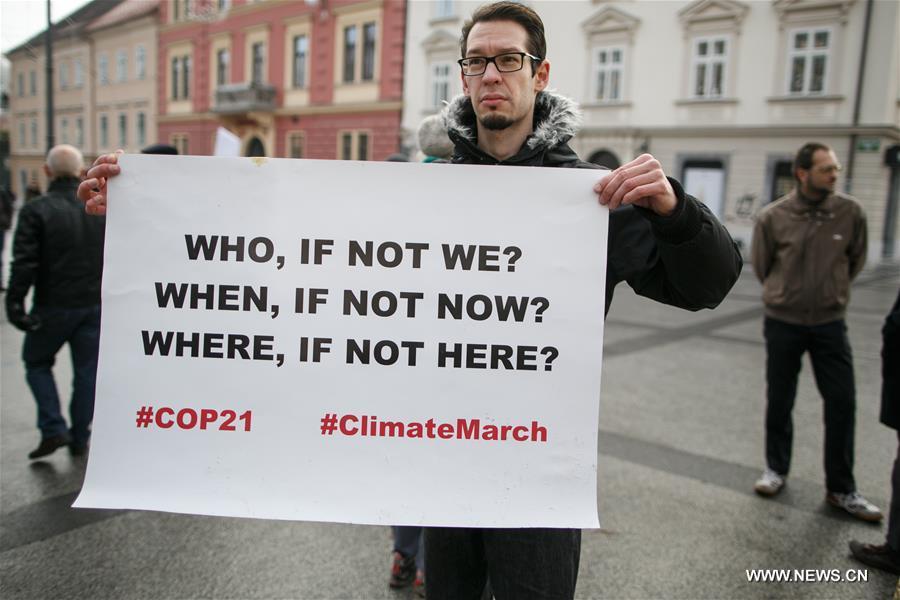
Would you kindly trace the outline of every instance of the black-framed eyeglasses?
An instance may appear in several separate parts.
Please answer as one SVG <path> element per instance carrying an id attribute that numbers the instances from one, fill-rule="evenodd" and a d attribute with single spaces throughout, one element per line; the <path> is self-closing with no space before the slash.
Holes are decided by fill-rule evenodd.
<path id="1" fill-rule="evenodd" d="M 493 63 L 499 72 L 504 73 L 514 72 L 522 69 L 525 63 L 525 57 L 530 58 L 535 64 L 540 63 L 542 59 L 524 52 L 510 52 L 488 57 L 474 56 L 461 59 L 458 62 L 462 70 L 463 75 L 468 76 L 475 76 L 482 75 L 486 70 L 488 64 Z"/>

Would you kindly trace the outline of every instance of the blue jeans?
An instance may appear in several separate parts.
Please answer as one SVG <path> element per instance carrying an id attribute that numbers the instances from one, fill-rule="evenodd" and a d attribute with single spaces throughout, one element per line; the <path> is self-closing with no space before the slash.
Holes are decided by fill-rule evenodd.
<path id="1" fill-rule="evenodd" d="M 82 308 L 62 308 L 36 307 L 32 313 L 41 319 L 42 326 L 38 331 L 26 333 L 22 353 L 26 374 L 26 379 L 36 401 L 38 410 L 38 426 L 43 438 L 64 435 L 69 429 L 61 413 L 59 396 L 52 370 L 56 355 L 64 344 L 68 341 L 73 365 L 73 384 L 70 410 L 72 443 L 80 445 L 86 444 L 90 435 L 90 426 L 93 414 L 100 327 L 100 305 Z"/>
<path id="2" fill-rule="evenodd" d="M 426 584 L 426 597 L 430 600 L 480 600 L 488 576 L 494 596 L 497 600 L 531 600 L 570 599 L 574 597 L 580 558 L 581 529 L 487 529 L 428 527 L 425 532 L 425 545 L 427 569 Z"/>
<path id="3" fill-rule="evenodd" d="M 405 557 L 415 557 L 415 561 L 417 570 L 425 572 L 425 559 L 423 547 L 423 528 L 419 526 L 392 526 L 392 530 L 394 543 L 393 551 L 398 551 Z"/>

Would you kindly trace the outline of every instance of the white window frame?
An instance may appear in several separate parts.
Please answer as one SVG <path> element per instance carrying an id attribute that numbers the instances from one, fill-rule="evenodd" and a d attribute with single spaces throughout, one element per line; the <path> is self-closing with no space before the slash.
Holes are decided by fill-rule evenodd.
<path id="1" fill-rule="evenodd" d="M 31 146 L 36 149 L 38 145 L 37 138 L 37 119 L 32 118 L 30 122 Z"/>
<path id="2" fill-rule="evenodd" d="M 128 145 L 127 124 L 128 119 L 126 113 L 119 113 L 117 121 L 118 127 L 118 148 L 126 149 Z"/>
<path id="3" fill-rule="evenodd" d="M 593 46 L 591 57 L 592 62 L 591 101 L 599 103 L 611 103 L 622 102 L 624 98 L 626 66 L 625 58 L 626 54 L 626 49 L 624 45 Z M 613 72 L 619 73 L 618 92 L 617 97 L 610 97 L 608 93 Z M 604 77 L 604 97 L 600 96 L 599 80 L 602 73 Z M 620 58 L 618 63 L 612 62 L 613 54 L 618 51 Z M 601 53 L 606 53 L 609 59 L 604 63 L 600 62 Z"/>
<path id="4" fill-rule="evenodd" d="M 729 35 L 713 35 L 711 36 L 699 36 L 692 39 L 689 96 L 696 99 L 720 99 L 726 97 L 729 76 L 728 69 L 731 40 Z M 714 93 L 712 89 L 713 74 L 716 64 L 721 65 L 722 74 L 719 94 Z M 698 78 L 698 71 L 701 66 L 705 66 L 705 74 L 702 90 L 699 94 L 697 90 Z M 724 53 L 720 55 L 713 54 L 716 42 L 722 42 L 724 46 Z M 702 43 L 707 44 L 708 52 L 704 57 L 699 54 L 699 48 Z"/>
<path id="5" fill-rule="evenodd" d="M 142 45 L 137 45 L 135 48 L 135 79 L 140 80 L 144 80 L 146 77 L 146 48 Z"/>
<path id="6" fill-rule="evenodd" d="M 216 87 L 223 85 L 227 85 L 230 81 L 230 73 L 231 65 L 230 48 L 226 47 L 216 49 L 215 79 Z M 220 69 L 223 76 L 221 82 L 219 81 Z"/>
<path id="7" fill-rule="evenodd" d="M 26 147 L 27 143 L 26 128 L 26 124 L 24 120 L 19 122 L 19 143 L 20 147 Z"/>
<path id="8" fill-rule="evenodd" d="M 830 26 L 795 27 L 788 31 L 786 54 L 785 92 L 788 96 L 816 96 L 826 94 L 829 87 L 829 81 L 832 59 L 832 50 L 834 46 L 834 28 Z M 825 66 L 822 83 L 822 89 L 817 91 L 810 91 L 813 70 L 812 65 L 816 56 L 825 56 Z M 792 91 L 791 87 L 793 76 L 793 62 L 796 57 L 804 57 L 804 76 L 801 91 Z M 809 44 L 806 49 L 798 50 L 793 47 L 796 34 L 805 33 L 809 36 Z M 813 46 L 816 33 L 827 32 L 828 36 L 828 45 L 823 49 L 816 50 Z"/>
<path id="9" fill-rule="evenodd" d="M 103 114 L 99 116 L 98 123 L 99 134 L 98 139 L 98 145 L 100 146 L 99 150 L 104 150 L 109 148 L 109 123 L 107 114 Z"/>
<path id="10" fill-rule="evenodd" d="M 452 82 L 455 72 L 453 68 L 453 63 L 446 61 L 436 61 L 431 63 L 429 71 L 430 75 L 430 103 L 433 108 L 441 108 L 443 104 L 442 100 L 449 100 L 452 93 Z M 445 73 L 440 73 L 439 70 L 445 70 Z M 441 94 L 441 88 L 443 88 L 443 94 Z"/>
<path id="11" fill-rule="evenodd" d="M 137 112 L 135 123 L 136 131 L 136 143 L 137 147 L 142 147 L 146 145 L 146 114 L 143 112 Z"/>
<path id="12" fill-rule="evenodd" d="M 59 87 L 62 91 L 68 89 L 69 85 L 69 75 L 68 62 L 60 61 L 59 68 Z"/>
<path id="13" fill-rule="evenodd" d="M 100 85 L 107 85 L 109 82 L 108 57 L 105 53 L 101 53 L 98 57 L 98 81 Z"/>
<path id="14" fill-rule="evenodd" d="M 84 77 L 83 64 L 80 58 L 76 58 L 74 62 L 73 84 L 77 88 L 81 88 L 84 83 Z"/>
<path id="15" fill-rule="evenodd" d="M 127 55 L 126 51 L 121 49 L 116 51 L 116 82 L 123 82 L 127 81 Z"/>
<path id="16" fill-rule="evenodd" d="M 434 19 L 441 19 L 453 17 L 456 15 L 455 0 L 434 0 Z"/>

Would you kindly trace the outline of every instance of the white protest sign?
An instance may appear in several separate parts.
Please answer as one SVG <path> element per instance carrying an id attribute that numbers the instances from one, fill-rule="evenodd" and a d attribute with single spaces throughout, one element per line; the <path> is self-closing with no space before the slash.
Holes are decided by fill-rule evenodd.
<path id="1" fill-rule="evenodd" d="M 608 213 L 591 189 L 602 173 L 590 170 L 266 159 L 124 155 L 121 174 L 110 181 L 105 256 L 101 345 L 92 446 L 84 487 L 74 506 L 141 509 L 228 516 L 379 524 L 505 527 L 597 527 L 596 490 L 597 430 L 604 309 Z"/>
<path id="2" fill-rule="evenodd" d="M 217 128 L 214 149 L 214 156 L 238 157 L 241 153 L 241 141 L 239 137 L 227 129 L 221 126 Z"/>

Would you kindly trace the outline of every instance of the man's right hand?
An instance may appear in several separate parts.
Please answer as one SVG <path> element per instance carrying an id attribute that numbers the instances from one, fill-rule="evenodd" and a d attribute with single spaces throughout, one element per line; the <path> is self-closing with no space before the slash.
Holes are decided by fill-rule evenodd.
<path id="1" fill-rule="evenodd" d="M 121 171 L 117 162 L 122 150 L 113 153 L 99 156 L 88 171 L 85 178 L 79 185 L 77 192 L 77 197 L 84 202 L 86 212 L 93 215 L 106 215 L 106 196 L 108 179 L 116 175 Z"/>
<path id="2" fill-rule="evenodd" d="M 27 314 L 23 304 L 19 303 L 9 303 L 7 306 L 7 315 L 10 323 L 20 330 L 26 332 L 33 332 L 39 330 L 42 324 L 40 319 L 36 316 Z"/>

